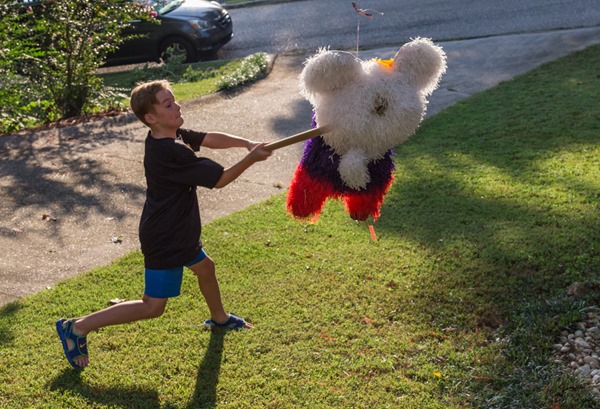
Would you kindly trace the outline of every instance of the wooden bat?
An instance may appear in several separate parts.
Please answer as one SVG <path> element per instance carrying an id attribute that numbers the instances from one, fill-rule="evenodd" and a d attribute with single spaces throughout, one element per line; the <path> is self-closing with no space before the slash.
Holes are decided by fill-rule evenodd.
<path id="1" fill-rule="evenodd" d="M 299 133 L 285 138 L 277 141 L 271 142 L 265 145 L 264 148 L 272 151 L 284 147 L 288 146 L 295 143 L 303 141 L 316 136 L 319 136 L 325 133 L 330 132 L 331 129 L 327 126 L 322 126 L 316 128 Z"/>

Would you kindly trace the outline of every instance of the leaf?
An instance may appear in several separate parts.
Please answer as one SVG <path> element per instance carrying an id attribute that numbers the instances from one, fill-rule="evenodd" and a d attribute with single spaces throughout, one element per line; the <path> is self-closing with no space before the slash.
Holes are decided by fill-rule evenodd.
<path id="1" fill-rule="evenodd" d="M 331 337 L 327 334 L 326 333 L 322 333 L 321 336 L 322 339 L 326 341 L 331 342 L 337 341 L 337 338 Z"/>
<path id="2" fill-rule="evenodd" d="M 367 325 L 372 325 L 376 322 L 375 321 L 367 317 L 365 317 L 361 319 L 360 322 Z"/>

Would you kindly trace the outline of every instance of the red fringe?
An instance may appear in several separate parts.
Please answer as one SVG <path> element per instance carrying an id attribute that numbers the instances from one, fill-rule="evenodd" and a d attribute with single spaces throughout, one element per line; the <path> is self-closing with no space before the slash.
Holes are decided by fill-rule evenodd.
<path id="1" fill-rule="evenodd" d="M 325 202 L 328 197 L 334 197 L 338 196 L 330 183 L 312 179 L 300 163 L 296 169 L 293 177 L 291 181 L 287 197 L 287 209 L 295 218 L 302 219 L 312 219 L 313 223 L 317 221 Z"/>
<path id="2" fill-rule="evenodd" d="M 383 186 L 364 191 L 355 192 L 349 193 L 344 196 L 344 205 L 351 218 L 355 220 L 365 221 L 370 215 L 375 222 L 380 216 L 380 208 L 383 203 L 385 195 L 393 183 L 394 176 L 393 173 L 387 183 Z"/>
<path id="3" fill-rule="evenodd" d="M 345 209 L 352 219 L 364 222 L 370 215 L 375 222 L 380 216 L 380 208 L 383 203 L 385 195 L 393 183 L 394 175 L 392 174 L 385 185 L 362 191 L 351 191 L 343 194 L 334 190 L 333 185 L 326 181 L 319 181 L 311 178 L 301 164 L 299 164 L 290 183 L 286 204 L 288 212 L 298 219 L 308 219 L 312 222 L 316 222 L 327 198 L 343 199 Z"/>

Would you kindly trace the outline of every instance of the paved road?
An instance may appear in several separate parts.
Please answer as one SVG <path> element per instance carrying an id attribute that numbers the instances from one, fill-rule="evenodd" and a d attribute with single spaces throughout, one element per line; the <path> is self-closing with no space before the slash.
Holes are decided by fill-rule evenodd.
<path id="1" fill-rule="evenodd" d="M 573 28 L 594 27 L 600 25 L 600 0 L 454 0 L 450 1 L 430 0 L 361 0 L 360 7 L 378 9 L 383 15 L 374 14 L 372 19 L 360 16 L 354 10 L 350 0 L 305 0 L 231 9 L 235 38 L 218 53 L 223 58 L 241 57 L 254 52 L 263 51 L 270 53 L 311 53 L 320 47 L 329 46 L 335 49 L 356 49 L 357 39 L 357 23 L 360 23 L 359 45 L 368 48 L 384 47 L 404 42 L 415 36 L 430 37 L 437 41 L 479 38 L 503 35 L 545 32 Z"/>

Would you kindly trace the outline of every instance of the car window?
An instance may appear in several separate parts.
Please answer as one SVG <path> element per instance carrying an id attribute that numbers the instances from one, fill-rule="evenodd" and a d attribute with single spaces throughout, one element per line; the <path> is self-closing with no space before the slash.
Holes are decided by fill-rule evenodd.
<path id="1" fill-rule="evenodd" d="M 177 8 L 186 1 L 184 0 L 151 0 L 148 2 L 154 10 L 160 15 L 164 15 Z"/>

